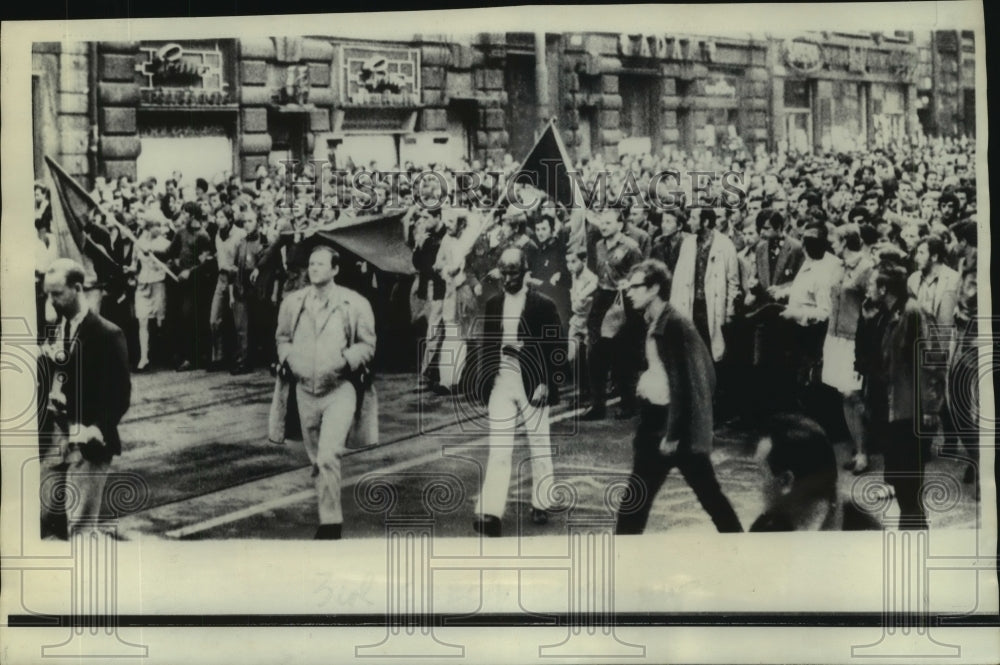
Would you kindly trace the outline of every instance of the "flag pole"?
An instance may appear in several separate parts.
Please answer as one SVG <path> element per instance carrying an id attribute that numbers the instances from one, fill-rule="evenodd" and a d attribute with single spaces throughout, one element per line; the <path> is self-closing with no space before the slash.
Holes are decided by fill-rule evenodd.
<path id="1" fill-rule="evenodd" d="M 132 241 L 134 246 L 138 249 L 138 239 L 128 227 L 117 220 L 113 214 L 108 214 L 102 211 L 109 220 L 118 227 L 125 236 Z M 176 275 L 170 269 L 170 268 L 151 251 L 140 250 L 139 251 L 147 256 L 164 271 L 169 276 L 176 282 L 180 281 Z"/>
<path id="2" fill-rule="evenodd" d="M 104 216 L 117 226 L 133 243 L 137 243 L 138 239 L 131 231 L 128 227 L 122 224 L 111 214 L 106 213 L 96 202 L 84 188 L 71 177 L 53 160 L 49 157 L 45 155 L 45 161 L 49 167 L 50 171 L 54 170 L 58 171 L 62 181 L 64 181 L 80 196 L 88 203 L 91 208 L 100 210 Z M 178 277 L 159 259 L 149 251 L 149 255 L 175 282 L 179 282 Z M 93 246 L 100 248 L 96 244 Z"/>

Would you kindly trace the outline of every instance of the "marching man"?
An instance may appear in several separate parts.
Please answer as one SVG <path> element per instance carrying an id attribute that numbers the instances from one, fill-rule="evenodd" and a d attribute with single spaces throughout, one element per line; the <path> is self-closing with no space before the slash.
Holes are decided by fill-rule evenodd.
<path id="1" fill-rule="evenodd" d="M 317 246 L 310 254 L 308 268 L 309 286 L 289 294 L 281 303 L 276 334 L 278 361 L 281 373 L 295 380 L 298 409 L 306 451 L 312 463 L 318 498 L 320 524 L 314 539 L 335 541 L 341 537 L 343 518 L 341 496 L 341 461 L 357 411 L 362 376 L 373 360 L 376 346 L 375 321 L 371 305 L 362 295 L 334 283 L 339 267 L 339 253 L 330 246 Z"/>
<path id="2" fill-rule="evenodd" d="M 566 350 L 556 306 L 550 299 L 528 288 L 526 283 L 527 263 L 525 252 L 517 248 L 509 248 L 502 253 L 498 264 L 504 291 L 486 302 L 482 346 L 477 360 L 475 388 L 481 392 L 480 398 L 487 404 L 490 427 L 488 460 L 474 528 L 488 537 L 502 536 L 501 522 L 509 493 L 513 448 L 518 418 L 523 419 L 531 450 L 532 502 L 532 521 L 536 524 L 547 523 L 550 501 L 546 490 L 553 478 L 549 407 L 557 402 L 559 377 Z"/>

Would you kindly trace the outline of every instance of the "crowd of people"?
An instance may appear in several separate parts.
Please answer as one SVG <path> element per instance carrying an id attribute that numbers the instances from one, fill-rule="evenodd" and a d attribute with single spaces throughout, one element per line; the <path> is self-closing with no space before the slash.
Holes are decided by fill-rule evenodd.
<path id="1" fill-rule="evenodd" d="M 567 382 L 586 422 L 608 418 L 608 396 L 619 398 L 614 418 L 631 419 L 650 406 L 648 335 L 652 320 L 630 293 L 636 277 L 665 276 L 657 291 L 697 332 L 712 360 L 715 423 L 764 432 L 767 417 L 784 412 L 802 413 L 828 432 L 844 431 L 853 448 L 846 469 L 861 475 L 879 454 L 906 526 L 927 526 L 919 494 L 932 440 L 943 438 L 947 452 L 970 460 L 965 482 L 977 483 L 978 397 L 970 391 L 976 357 L 977 219 L 974 141 L 924 138 L 862 152 L 809 154 L 665 149 L 661 155 L 625 155 L 615 162 L 586 157 L 571 165 L 586 193 L 586 208 L 568 207 L 528 186 L 507 186 L 518 167 L 513 160 L 401 167 L 411 177 L 431 169 L 442 177 L 381 179 L 374 163 L 328 174 L 307 164 L 299 173 L 287 173 L 284 166 L 261 167 L 251 183 L 229 174 L 191 182 L 180 172 L 164 182 L 97 179 L 88 234 L 122 270 L 103 273 L 99 312 L 125 331 L 133 371 L 203 369 L 244 374 L 262 367 L 282 371 L 275 340 L 280 308 L 288 295 L 309 284 L 313 232 L 371 215 L 399 215 L 398 234 L 412 250 L 413 275 L 382 274 L 365 258 L 340 249 L 338 282 L 362 294 L 372 304 L 382 366 L 418 372 L 426 391 L 449 397 L 471 392 L 485 305 L 505 289 L 504 254 L 515 248 L 523 259 L 526 284 L 555 303 L 560 339 L 569 340 Z M 44 316 L 43 278 L 53 257 L 51 192 L 40 182 L 35 188 L 40 316 Z M 472 174 L 475 187 L 453 187 L 462 174 Z M 917 345 L 929 345 L 934 354 L 916 354 Z M 918 366 L 925 356 L 939 361 Z"/>

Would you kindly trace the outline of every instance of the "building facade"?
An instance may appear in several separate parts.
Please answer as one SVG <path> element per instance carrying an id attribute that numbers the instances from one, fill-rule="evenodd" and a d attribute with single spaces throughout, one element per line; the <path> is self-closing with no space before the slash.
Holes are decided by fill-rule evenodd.
<path id="1" fill-rule="evenodd" d="M 506 155 L 522 159 L 549 118 L 555 118 L 572 158 L 598 154 L 613 160 L 624 154 L 743 145 L 750 150 L 786 147 L 807 151 L 844 150 L 871 147 L 921 131 L 948 136 L 975 133 L 974 45 L 971 33 L 951 33 L 807 33 L 787 38 L 743 38 L 657 33 L 488 33 L 454 36 L 416 35 L 408 41 L 374 41 L 325 36 L 66 44 L 42 43 L 34 45 L 32 92 L 36 176 L 41 174 L 43 154 L 56 157 L 71 174 L 90 181 L 94 176 L 165 179 L 179 170 L 188 182 L 229 172 L 250 180 L 261 166 L 287 160 L 327 160 L 337 168 L 359 163 L 388 169 L 408 162 L 456 164 L 462 159 L 500 164 Z"/>

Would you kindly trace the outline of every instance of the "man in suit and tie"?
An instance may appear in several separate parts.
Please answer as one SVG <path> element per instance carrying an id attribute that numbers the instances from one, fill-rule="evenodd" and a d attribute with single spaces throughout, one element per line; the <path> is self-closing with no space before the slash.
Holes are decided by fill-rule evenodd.
<path id="1" fill-rule="evenodd" d="M 116 427 L 130 406 L 131 389 L 127 343 L 122 330 L 90 309 L 83 294 L 85 275 L 83 267 L 71 259 L 61 258 L 52 262 L 45 274 L 44 291 L 58 317 L 58 335 L 44 345 L 40 361 L 49 367 L 42 375 L 51 379 L 51 384 L 39 387 L 49 391 L 47 408 L 39 414 L 43 421 L 38 431 L 52 435 L 40 437 L 42 457 L 42 534 L 65 537 L 97 526 L 101 514 L 102 496 L 113 457 L 121 454 L 121 441 Z M 57 495 L 65 497 L 65 503 L 56 499 Z"/>
<path id="2" fill-rule="evenodd" d="M 548 490 L 553 478 L 549 408 L 558 402 L 558 387 L 565 377 L 563 365 L 566 354 L 566 344 L 556 306 L 549 298 L 528 288 L 525 277 L 528 269 L 526 254 L 520 248 L 509 248 L 500 256 L 499 265 L 503 292 L 489 299 L 485 306 L 483 337 L 474 373 L 474 388 L 468 392 L 487 405 L 490 427 L 488 460 L 482 489 L 476 509 L 477 517 L 473 527 L 479 532 L 490 537 L 502 536 L 501 523 L 509 492 L 513 448 L 518 418 L 523 419 L 531 451 L 532 496 L 532 521 L 537 524 L 546 524 L 551 503 Z"/>
<path id="3" fill-rule="evenodd" d="M 320 525 L 314 538 L 320 540 L 340 540 L 343 521 L 341 494 L 341 459 L 346 449 L 347 439 L 357 412 L 359 377 L 372 363 L 376 347 L 375 321 L 371 305 L 363 296 L 334 282 L 339 268 L 339 253 L 330 246 L 321 245 L 314 248 L 309 257 L 308 270 L 309 286 L 288 294 L 281 303 L 276 334 L 278 362 L 284 375 L 295 378 L 298 410 L 306 451 L 312 463 L 318 497 Z"/>

